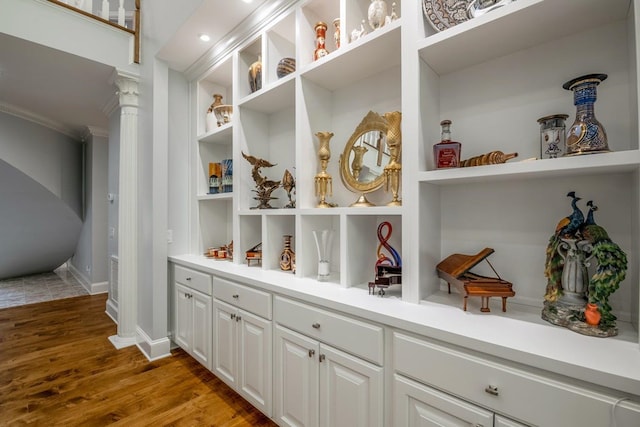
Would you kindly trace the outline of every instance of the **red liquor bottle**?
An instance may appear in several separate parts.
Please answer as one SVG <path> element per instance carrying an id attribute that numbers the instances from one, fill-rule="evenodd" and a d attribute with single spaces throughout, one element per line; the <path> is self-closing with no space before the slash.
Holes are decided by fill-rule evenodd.
<path id="1" fill-rule="evenodd" d="M 441 132 L 441 141 L 433 146 L 434 162 L 437 169 L 459 167 L 460 163 L 460 158 L 461 144 L 451 140 L 451 133 L 450 128 L 451 124 L 451 120 L 443 120 L 440 124 L 442 129 Z"/>

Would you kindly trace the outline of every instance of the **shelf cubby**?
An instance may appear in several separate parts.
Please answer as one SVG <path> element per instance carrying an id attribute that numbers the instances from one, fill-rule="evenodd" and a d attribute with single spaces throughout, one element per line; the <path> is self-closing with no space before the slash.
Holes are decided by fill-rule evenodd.
<path id="1" fill-rule="evenodd" d="M 295 215 L 291 214 L 280 214 L 276 215 L 265 215 L 266 226 L 263 235 L 263 268 L 269 270 L 274 270 L 293 275 L 292 271 L 285 272 L 281 270 L 279 263 L 281 254 L 284 248 L 284 236 L 288 235 L 292 236 L 291 243 L 291 249 L 296 253 L 296 237 L 295 232 L 296 224 Z"/>
<path id="2" fill-rule="evenodd" d="M 222 103 L 225 104 L 233 105 L 233 65 L 232 56 L 228 55 L 225 59 L 216 64 L 202 79 L 197 82 L 197 115 L 198 119 L 197 124 L 197 135 L 200 140 L 211 138 L 215 139 L 221 137 L 220 135 L 216 136 L 221 128 L 216 126 L 216 122 L 207 129 L 206 121 L 207 111 L 214 101 L 213 95 L 218 94 L 222 95 Z"/>
<path id="3" fill-rule="evenodd" d="M 330 269 L 331 273 L 329 281 L 326 282 L 327 285 L 340 285 L 341 281 L 341 243 L 343 238 L 341 234 L 342 229 L 341 224 L 340 215 L 333 214 L 319 215 L 312 214 L 308 215 L 300 215 L 299 232 L 296 232 L 297 241 L 296 244 L 297 251 L 296 275 L 305 278 L 317 278 L 318 268 L 318 254 L 313 231 L 328 230 L 333 230 L 333 237 L 329 252 L 331 253 L 330 260 Z"/>

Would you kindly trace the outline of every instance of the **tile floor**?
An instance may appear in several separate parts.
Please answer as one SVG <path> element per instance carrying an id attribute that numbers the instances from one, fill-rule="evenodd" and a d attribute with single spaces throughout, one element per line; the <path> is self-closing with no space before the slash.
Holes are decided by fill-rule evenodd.
<path id="1" fill-rule="evenodd" d="M 0 309 L 41 302 L 66 298 L 84 295 L 89 295 L 86 290 L 73 276 L 66 266 L 63 265 L 52 272 L 32 275 L 9 279 L 0 280 Z"/>

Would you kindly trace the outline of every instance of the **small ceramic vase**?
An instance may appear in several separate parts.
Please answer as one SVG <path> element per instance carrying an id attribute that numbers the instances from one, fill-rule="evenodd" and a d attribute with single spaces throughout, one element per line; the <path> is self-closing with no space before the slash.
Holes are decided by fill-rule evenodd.
<path id="1" fill-rule="evenodd" d="M 296 62 L 295 58 L 286 57 L 281 59 L 278 63 L 276 71 L 278 78 L 281 78 L 295 71 L 296 69 Z"/>
<path id="2" fill-rule="evenodd" d="M 255 92 L 261 89 L 262 83 L 262 67 L 261 56 L 259 55 L 257 61 L 252 64 L 249 68 L 248 72 L 249 84 L 251 91 L 251 93 Z"/>
<path id="3" fill-rule="evenodd" d="M 546 116 L 539 119 L 537 121 L 540 125 L 540 148 L 541 152 L 540 158 L 544 159 L 561 157 L 565 154 L 566 136 L 565 120 L 569 117 L 565 114 L 556 114 L 554 115 Z"/>
<path id="4" fill-rule="evenodd" d="M 385 22 L 387 15 L 387 5 L 385 0 L 371 0 L 368 10 L 368 21 L 371 28 L 375 30 L 383 26 Z"/>
<path id="5" fill-rule="evenodd" d="M 609 152 L 607 137 L 605 130 L 601 123 L 596 118 L 594 112 L 594 104 L 597 98 L 597 86 L 608 77 L 606 74 L 589 74 L 574 79 L 562 85 L 564 89 L 573 91 L 574 95 L 574 104 L 577 110 L 575 120 L 568 131 L 566 141 L 566 156 L 576 155 Z"/>
<path id="6" fill-rule="evenodd" d="M 340 24 L 340 18 L 337 18 L 333 20 L 334 32 L 334 36 L 333 34 L 335 48 L 338 49 L 340 48 L 340 39 L 341 35 Z"/>
<path id="7" fill-rule="evenodd" d="M 284 248 L 281 254 L 279 263 L 281 270 L 285 271 L 289 271 L 293 270 L 295 263 L 295 254 L 291 248 L 291 241 L 292 235 L 284 235 Z"/>
<path id="8" fill-rule="evenodd" d="M 316 48 L 314 52 L 314 61 L 325 56 L 329 53 L 325 46 L 327 25 L 323 22 L 319 21 L 315 26 L 316 38 Z"/>
<path id="9" fill-rule="evenodd" d="M 593 303 L 587 303 L 585 307 L 584 313 L 585 317 L 585 323 L 592 326 L 597 326 L 602 318 L 597 305 Z"/>

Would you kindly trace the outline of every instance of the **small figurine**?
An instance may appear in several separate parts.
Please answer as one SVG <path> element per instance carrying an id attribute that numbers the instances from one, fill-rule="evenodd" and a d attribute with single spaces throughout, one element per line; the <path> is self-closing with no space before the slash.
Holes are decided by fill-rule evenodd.
<path id="1" fill-rule="evenodd" d="M 295 195 L 295 189 L 296 185 L 295 180 L 292 174 L 286 168 L 282 180 L 282 188 L 286 191 L 289 202 L 284 208 L 295 208 L 296 204 L 295 200 L 292 200 L 291 191 L 292 193 L 292 189 Z"/>
<path id="2" fill-rule="evenodd" d="M 617 335 L 616 318 L 611 311 L 608 299 L 626 277 L 627 257 L 623 250 L 611 240 L 604 228 L 595 223 L 594 214 L 597 208 L 591 200 L 586 203 L 589 209 L 586 219 L 577 204 L 581 199 L 572 191 L 566 195 L 571 198 L 571 214 L 560 220 L 553 235 L 550 239 L 546 250 L 545 273 L 547 280 L 542 318 L 553 324 L 566 327 L 576 332 L 590 336 L 607 337 Z M 592 264 L 591 259 L 597 260 L 594 274 L 589 277 L 589 268 Z"/>
<path id="3" fill-rule="evenodd" d="M 377 234 L 379 243 L 377 250 L 377 260 L 375 264 L 376 275 L 374 281 L 368 284 L 369 290 L 369 294 L 375 294 L 378 287 L 377 294 L 382 298 L 385 294 L 385 289 L 392 285 L 401 284 L 402 274 L 402 260 L 399 253 L 388 242 L 392 233 L 392 227 L 388 220 L 380 223 L 377 229 Z M 382 252 L 383 246 L 392 258 L 390 258 Z M 382 233 L 386 227 L 386 236 Z"/>
<path id="4" fill-rule="evenodd" d="M 252 171 L 252 177 L 255 181 L 257 190 L 252 190 L 258 194 L 254 199 L 260 201 L 259 205 L 251 209 L 268 209 L 272 208 L 269 203 L 270 200 L 277 199 L 276 197 L 271 197 L 271 193 L 280 186 L 280 181 L 275 181 L 269 180 L 260 174 L 260 169 L 263 167 L 272 167 L 276 165 L 263 159 L 248 155 L 242 152 L 243 157 L 253 166 Z"/>
<path id="5" fill-rule="evenodd" d="M 351 40 L 349 41 L 353 42 L 357 40 L 366 34 L 365 26 L 365 21 L 363 18 L 359 29 L 355 28 L 351 33 Z"/>

